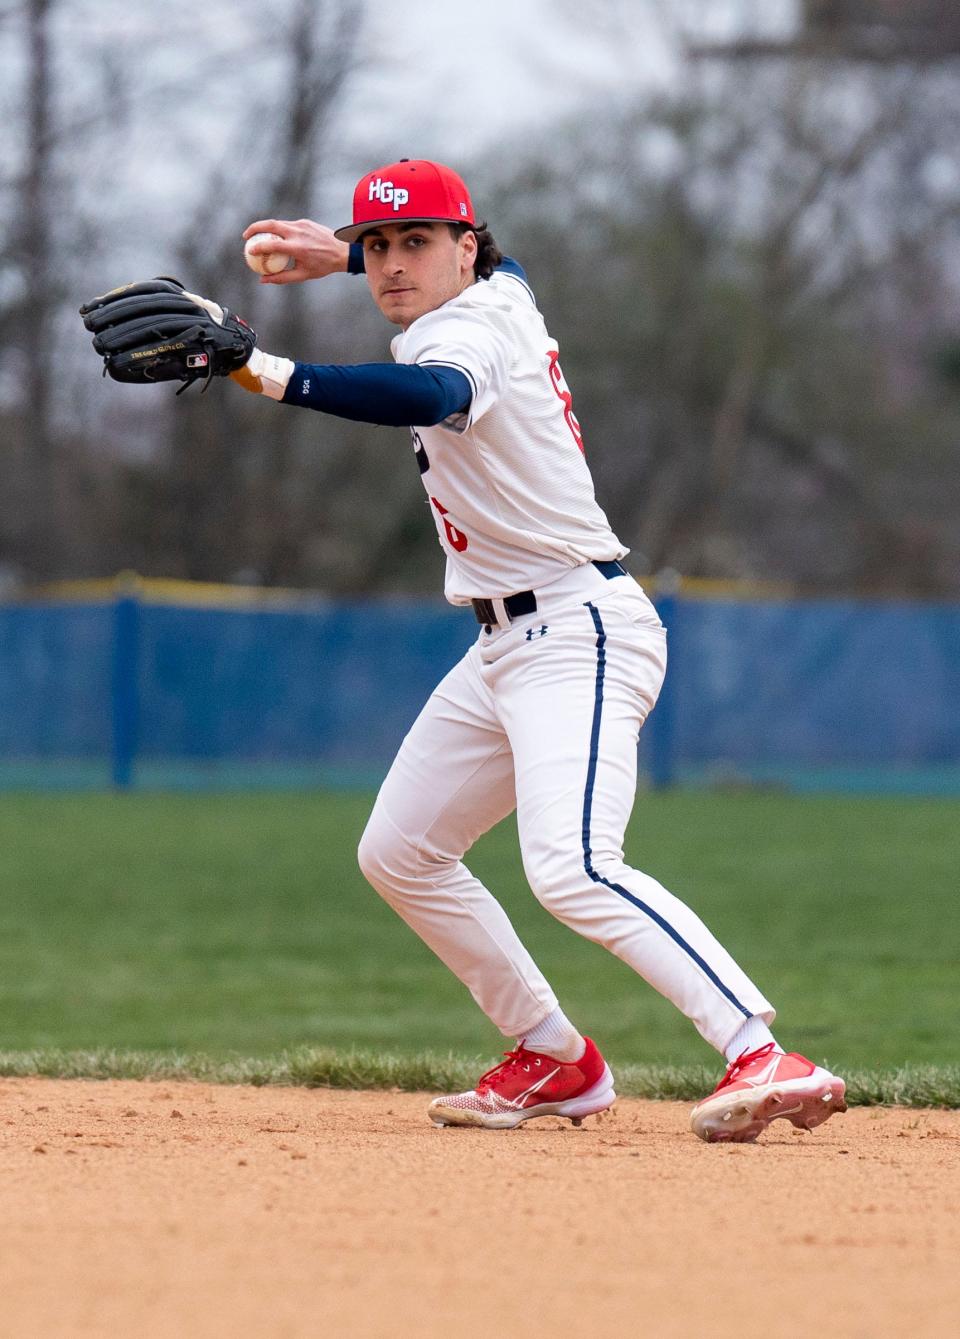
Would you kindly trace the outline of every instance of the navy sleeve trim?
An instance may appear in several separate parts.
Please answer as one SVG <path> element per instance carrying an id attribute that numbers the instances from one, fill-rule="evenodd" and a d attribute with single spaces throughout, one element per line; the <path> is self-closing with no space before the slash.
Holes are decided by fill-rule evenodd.
<path id="1" fill-rule="evenodd" d="M 477 398 L 478 390 L 476 380 L 470 369 L 462 365 L 451 362 L 445 362 L 437 360 L 423 360 L 418 366 L 426 367 L 449 368 L 462 373 L 469 383 L 472 400 Z"/>
<path id="2" fill-rule="evenodd" d="M 522 266 L 514 259 L 507 256 L 503 256 L 500 265 L 496 268 L 500 272 L 508 274 L 518 279 L 529 287 L 527 276 Z"/>
<path id="3" fill-rule="evenodd" d="M 445 364 L 427 366 L 416 364 L 313 365 L 297 362 L 283 397 L 283 403 L 299 405 L 352 420 L 390 426 L 433 426 L 451 417 L 468 411 L 473 397 L 472 383 L 461 369 Z"/>
<path id="4" fill-rule="evenodd" d="M 504 256 L 501 263 L 495 272 L 502 274 L 517 281 L 525 290 L 535 305 L 536 300 L 523 268 L 517 261 L 510 257 Z"/>
<path id="5" fill-rule="evenodd" d="M 358 242 L 350 243 L 347 270 L 348 273 L 356 275 L 365 273 L 365 261 L 362 243 Z"/>

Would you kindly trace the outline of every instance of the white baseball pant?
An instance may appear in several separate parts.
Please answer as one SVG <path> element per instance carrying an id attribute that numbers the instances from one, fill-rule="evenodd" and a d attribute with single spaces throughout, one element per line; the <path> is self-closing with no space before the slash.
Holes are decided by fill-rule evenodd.
<path id="1" fill-rule="evenodd" d="M 558 1000 L 495 899 L 461 861 L 477 838 L 516 808 L 524 871 L 535 896 L 557 919 L 616 954 L 689 1017 L 706 1040 L 721 1052 L 747 1018 L 757 1015 L 772 1023 L 774 1009 L 694 913 L 653 878 L 626 865 L 621 842 L 635 799 L 638 731 L 657 698 L 666 666 L 666 635 L 652 604 L 630 576 L 607 579 L 589 563 L 537 592 L 537 612 L 481 633 L 478 640 L 439 684 L 406 737 L 378 796 L 358 850 L 361 869 L 371 884 L 468 988 L 481 1009 L 506 1037 L 523 1037 L 555 1008 Z"/>

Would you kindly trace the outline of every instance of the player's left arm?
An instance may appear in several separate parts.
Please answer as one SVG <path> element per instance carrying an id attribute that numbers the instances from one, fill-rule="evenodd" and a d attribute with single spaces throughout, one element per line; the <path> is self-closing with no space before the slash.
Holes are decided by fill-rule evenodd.
<path id="1" fill-rule="evenodd" d="M 403 426 L 429 426 L 463 416 L 470 406 L 474 388 L 463 371 L 455 367 L 412 364 L 319 365 L 299 363 L 265 353 L 256 346 L 256 333 L 225 306 L 187 291 L 178 280 L 162 277 L 120 286 L 85 303 L 80 312 L 108 373 L 116 380 L 140 385 L 179 380 L 184 386 L 201 379 L 206 387 L 214 377 L 233 376 L 244 388 L 283 401 L 366 422 Z"/>
<path id="2" fill-rule="evenodd" d="M 287 404 L 297 405 L 357 421 L 390 426 L 432 426 L 468 411 L 473 391 L 465 372 L 453 367 L 378 363 L 351 365 L 316 365 L 275 357 L 255 348 L 245 366 L 230 375 L 245 388 Z"/>

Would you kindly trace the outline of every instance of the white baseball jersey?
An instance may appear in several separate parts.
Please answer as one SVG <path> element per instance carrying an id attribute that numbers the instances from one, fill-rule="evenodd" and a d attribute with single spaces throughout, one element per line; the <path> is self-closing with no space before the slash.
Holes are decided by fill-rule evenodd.
<path id="1" fill-rule="evenodd" d="M 465 375 L 473 391 L 469 411 L 435 426 L 413 428 L 414 443 L 447 565 L 445 595 L 454 605 L 545 586 L 586 561 L 619 559 L 629 552 L 613 532 L 597 501 L 569 391 L 559 367 L 557 344 L 549 335 L 529 288 L 518 276 L 498 271 L 419 319 L 392 340 L 391 349 L 397 363 L 455 367 Z"/>

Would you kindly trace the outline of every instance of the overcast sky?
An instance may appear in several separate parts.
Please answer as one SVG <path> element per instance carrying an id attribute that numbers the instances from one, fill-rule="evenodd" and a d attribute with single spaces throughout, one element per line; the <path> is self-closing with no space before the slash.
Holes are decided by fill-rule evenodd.
<path id="1" fill-rule="evenodd" d="M 609 34 L 550 0 L 488 0 L 481 6 L 462 7 L 445 0 L 415 0 L 402 6 L 373 2 L 370 7 L 369 40 L 371 63 L 354 90 L 354 104 L 361 119 L 398 143 L 407 133 L 454 153 L 460 144 L 468 151 L 522 133 L 524 126 L 541 127 L 564 114 L 579 101 L 615 95 L 665 76 L 671 61 L 655 25 L 650 23 L 647 42 L 631 39 L 628 51 L 619 50 Z"/>
<path id="2" fill-rule="evenodd" d="M 677 67 L 671 47 L 671 29 L 683 28 L 704 38 L 728 36 L 739 25 L 764 33 L 780 33 L 794 21 L 798 0 L 580 0 L 486 0 L 477 7 L 445 0 L 368 0 L 368 42 L 370 65 L 355 87 L 351 111 L 364 123 L 399 145 L 405 136 L 426 140 L 423 152 L 441 151 L 453 156 L 460 144 L 468 151 L 523 133 L 524 126 L 542 128 L 582 103 L 622 97 L 675 78 Z"/>

